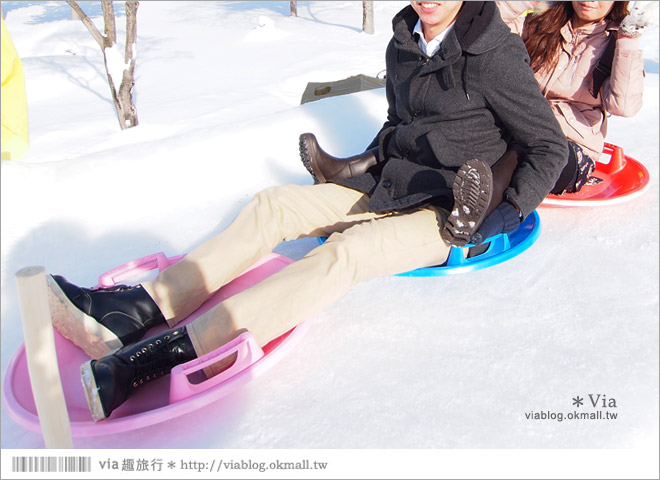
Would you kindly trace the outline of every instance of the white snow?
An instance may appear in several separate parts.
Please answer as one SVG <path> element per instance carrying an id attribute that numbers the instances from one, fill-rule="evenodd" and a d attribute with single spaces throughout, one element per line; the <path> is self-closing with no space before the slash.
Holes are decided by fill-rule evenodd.
<path id="1" fill-rule="evenodd" d="M 610 118 L 608 141 L 623 146 L 626 154 L 641 161 L 650 170 L 651 186 L 645 194 L 629 202 L 605 208 L 541 208 L 542 235 L 527 252 L 500 265 L 464 275 L 432 278 L 386 277 L 365 282 L 316 316 L 304 340 L 270 371 L 235 394 L 187 416 L 127 434 L 74 439 L 79 448 L 238 449 L 521 449 L 521 460 L 533 449 L 622 449 L 643 455 L 630 468 L 657 479 L 658 421 L 658 211 L 658 24 L 643 35 L 646 75 L 643 110 L 634 118 Z M 127 261 L 160 251 L 173 255 L 189 251 L 225 227 L 257 191 L 271 185 L 313 183 L 298 157 L 298 135 L 314 131 L 324 149 L 337 156 L 355 154 L 367 145 L 385 120 L 386 102 L 382 89 L 298 105 L 307 82 L 336 80 L 362 73 L 375 76 L 384 69 L 384 50 L 391 36 L 391 17 L 408 2 L 375 2 L 375 36 L 361 33 L 361 1 L 298 2 L 298 17 L 289 17 L 289 2 L 140 2 L 135 97 L 141 125 L 124 131 L 119 130 L 99 47 L 79 20 L 72 20 L 65 2 L 3 2 L 7 27 L 23 61 L 28 94 L 31 149 L 21 161 L 1 162 L 2 377 L 23 340 L 14 274 L 22 267 L 39 264 L 82 285 L 95 285 L 99 274 Z M 572 398 L 594 394 L 616 400 L 617 420 L 528 420 L 529 412 L 575 412 Z M 2 448 L 43 448 L 43 438 L 18 426 L 2 408 Z M 313 247 L 313 241 L 296 241 L 278 250 L 296 257 Z M 600 473 L 618 451 L 604 451 L 588 468 Z M 553 468 L 574 479 L 580 472 L 557 461 Z M 489 469 L 504 478 L 518 460 Z M 466 477 L 479 468 L 479 462 L 464 461 L 461 471 Z M 126 37 L 124 17 L 118 17 L 118 39 Z M 429 475 L 444 475 L 440 464 Z M 264 316 L 278 305 L 264 305 Z M 599 411 L 588 403 L 580 411 Z"/>
<path id="2" fill-rule="evenodd" d="M 122 82 L 124 71 L 129 69 L 130 65 L 125 62 L 124 56 L 120 50 L 118 44 L 114 44 L 113 46 L 105 49 L 107 68 L 108 73 L 111 77 L 113 82 L 114 88 L 118 91 Z"/>

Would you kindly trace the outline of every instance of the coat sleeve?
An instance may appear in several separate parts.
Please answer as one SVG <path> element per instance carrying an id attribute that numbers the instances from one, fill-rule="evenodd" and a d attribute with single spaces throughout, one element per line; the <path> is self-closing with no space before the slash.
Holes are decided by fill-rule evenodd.
<path id="1" fill-rule="evenodd" d="M 636 115 L 642 107 L 642 101 L 644 82 L 643 51 L 639 49 L 639 40 L 635 38 L 629 38 L 621 37 L 617 41 L 609 80 L 605 82 L 601 91 L 604 105 L 608 113 L 618 116 L 629 117 Z"/>
<path id="2" fill-rule="evenodd" d="M 511 34 L 506 42 L 485 56 L 483 65 L 480 71 L 482 87 L 486 100 L 500 123 L 508 132 L 514 141 L 524 148 L 527 153 L 516 170 L 506 194 L 519 208 L 524 218 L 530 214 L 543 200 L 553 187 L 567 161 L 568 155 L 567 141 L 547 101 L 542 95 L 529 63 L 529 57 L 520 37 Z"/>

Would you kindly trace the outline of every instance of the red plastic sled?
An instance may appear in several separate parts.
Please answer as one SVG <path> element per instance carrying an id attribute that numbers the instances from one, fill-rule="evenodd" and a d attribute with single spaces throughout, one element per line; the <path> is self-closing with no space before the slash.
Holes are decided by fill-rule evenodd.
<path id="1" fill-rule="evenodd" d="M 648 188 L 650 178 L 648 170 L 637 160 L 625 155 L 622 148 L 609 143 L 605 143 L 603 153 L 611 156 L 609 163 L 597 162 L 593 175 L 604 180 L 600 183 L 595 185 L 585 185 L 579 192 L 560 195 L 548 195 L 540 205 L 547 206 L 605 206 L 628 201 L 641 195 Z"/>
<path id="2" fill-rule="evenodd" d="M 90 359 L 85 353 L 54 330 L 59 369 L 71 425 L 71 432 L 74 437 L 88 437 L 130 431 L 180 416 L 198 409 L 228 395 L 274 365 L 304 334 L 308 328 L 306 321 L 260 349 L 251 333 L 244 333 L 228 344 L 208 354 L 173 369 L 171 375 L 161 378 L 131 397 L 105 420 L 94 422 L 89 411 L 80 378 L 80 365 Z M 4 380 L 2 395 L 4 404 L 11 418 L 26 429 L 40 433 L 41 429 L 30 384 L 24 343 L 13 357 Z M 181 325 L 187 324 L 225 299 L 257 283 L 294 261 L 282 255 L 270 254 L 258 262 L 240 276 L 220 289 Z M 99 286 L 111 286 L 124 279 L 155 268 L 161 270 L 181 259 L 183 255 L 170 258 L 158 253 L 129 263 L 103 274 L 99 279 Z M 235 354 L 237 355 L 235 362 L 229 369 L 210 379 L 195 384 L 193 374 L 206 366 Z"/>

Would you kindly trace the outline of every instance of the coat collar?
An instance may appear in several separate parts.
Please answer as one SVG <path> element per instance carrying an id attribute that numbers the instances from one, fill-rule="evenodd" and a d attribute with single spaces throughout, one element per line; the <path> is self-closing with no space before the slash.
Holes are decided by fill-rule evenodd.
<path id="1" fill-rule="evenodd" d="M 464 52 L 477 55 L 493 49 L 503 42 L 512 31 L 502 22 L 494 2 L 480 2 L 466 1 L 460 10 L 453 28 L 447 35 L 440 50 L 447 57 L 452 57 L 456 54 L 460 55 Z M 393 20 L 394 39 L 398 48 L 416 53 L 421 52 L 412 33 L 419 18 L 412 6 L 408 5 L 395 16 Z"/>
<path id="2" fill-rule="evenodd" d="M 601 20 L 600 22 L 588 25 L 577 29 L 573 29 L 570 21 L 565 24 L 560 31 L 564 41 L 568 43 L 572 42 L 574 38 L 582 36 L 589 37 L 601 34 L 607 31 L 616 31 L 617 29 L 616 25 L 612 22 L 605 20 Z"/>
<path id="3" fill-rule="evenodd" d="M 471 56 L 481 54 L 498 47 L 512 35 L 510 28 L 501 20 L 497 8 L 493 2 L 477 2 L 465 1 L 459 12 L 453 27 L 447 34 L 438 51 L 422 65 L 419 74 L 424 75 L 440 71 L 444 84 L 451 88 L 457 84 L 451 67 L 465 54 L 465 66 L 461 75 L 462 84 L 466 97 L 470 98 L 467 81 L 469 60 Z M 424 56 L 413 34 L 414 29 L 419 17 L 412 7 L 408 5 L 393 18 L 393 44 L 396 49 L 409 52 L 420 57 Z"/>

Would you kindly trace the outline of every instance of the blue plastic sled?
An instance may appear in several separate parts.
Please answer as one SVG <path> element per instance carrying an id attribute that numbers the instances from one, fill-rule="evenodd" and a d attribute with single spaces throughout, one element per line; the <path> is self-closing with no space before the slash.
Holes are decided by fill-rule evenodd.
<path id="1" fill-rule="evenodd" d="M 504 262 L 520 254 L 530 247 L 538 238 L 541 230 L 540 219 L 537 212 L 533 211 L 521 224 L 515 231 L 507 234 L 499 234 L 488 239 L 484 243 L 491 242 L 485 252 L 467 259 L 467 251 L 475 245 L 469 244 L 463 247 L 452 247 L 446 262 L 441 265 L 421 268 L 399 274 L 395 276 L 414 277 L 430 277 L 452 275 L 466 273 L 496 265 Z M 326 238 L 321 236 L 319 243 L 325 242 Z"/>
<path id="2" fill-rule="evenodd" d="M 463 247 L 451 247 L 447 261 L 443 264 L 438 266 L 426 267 L 398 274 L 396 276 L 417 277 L 426 277 L 452 275 L 466 273 L 502 263 L 520 254 L 530 247 L 537 240 L 541 230 L 540 219 L 537 212 L 533 211 L 521 224 L 516 230 L 508 234 L 499 234 L 488 239 L 484 243 L 490 242 L 489 248 L 485 252 L 467 259 L 468 248 L 475 246 L 470 244 Z"/>

